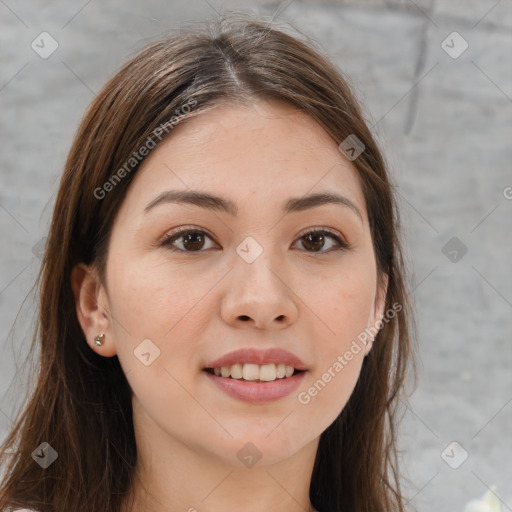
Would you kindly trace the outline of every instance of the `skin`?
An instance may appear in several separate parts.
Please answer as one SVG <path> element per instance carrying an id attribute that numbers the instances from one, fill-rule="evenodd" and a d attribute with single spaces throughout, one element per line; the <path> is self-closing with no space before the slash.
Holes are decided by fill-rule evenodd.
<path id="1" fill-rule="evenodd" d="M 183 511 L 236 512 L 243 502 L 245 511 L 275 510 L 297 512 L 313 510 L 307 494 L 320 435 L 342 411 L 358 379 L 363 358 L 371 348 L 370 342 L 307 404 L 299 403 L 297 393 L 308 389 L 345 352 L 364 329 L 375 325 L 384 312 L 385 282 L 379 286 L 365 203 L 354 165 L 345 158 L 329 135 L 313 119 L 280 101 L 259 101 L 247 106 L 223 104 L 176 127 L 169 137 L 146 158 L 133 180 L 115 221 L 108 251 L 105 283 L 100 283 L 94 268 L 80 264 L 73 270 L 72 281 L 78 318 L 91 349 L 106 357 L 117 355 L 133 391 L 133 416 L 138 454 L 135 510 L 150 509 L 157 512 Z M 286 397 L 268 404 L 251 404 L 229 397 L 211 383 L 202 370 L 207 363 L 226 353 L 244 347 L 266 348 L 281 347 L 299 356 L 309 368 L 301 388 Z M 201 190 L 231 199 L 239 208 L 238 216 L 180 203 L 163 203 L 144 214 L 144 208 L 164 190 Z M 360 211 L 363 219 L 343 204 L 325 204 L 305 211 L 281 214 L 285 200 L 319 192 L 336 192 L 350 199 Z M 156 243 L 179 225 L 207 231 L 202 245 L 179 238 L 173 242 L 177 252 Z M 263 253 L 250 265 L 236 253 L 236 247 L 249 235 L 263 248 Z M 313 228 L 329 228 L 351 245 L 349 249 L 335 251 L 337 241 L 327 236 L 323 244 L 304 237 Z M 147 367 L 133 354 L 137 346 L 148 337 L 160 349 L 160 355 Z M 249 441 L 263 454 L 260 460 L 248 469 L 236 454 Z M 104 346 L 94 346 L 94 337 L 105 332 Z"/>

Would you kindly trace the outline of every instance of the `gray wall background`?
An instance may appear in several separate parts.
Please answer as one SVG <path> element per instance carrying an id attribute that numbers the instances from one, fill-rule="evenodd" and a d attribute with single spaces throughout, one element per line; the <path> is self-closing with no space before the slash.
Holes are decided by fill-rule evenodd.
<path id="1" fill-rule="evenodd" d="M 407 254 L 413 277 L 411 287 L 417 314 L 421 359 L 420 380 L 405 412 L 401 436 L 405 490 L 412 505 L 422 512 L 462 512 L 464 505 L 494 485 L 504 511 L 512 510 L 512 350 L 510 341 L 512 329 L 512 147 L 512 4 L 510 0 L 411 0 L 351 2 L 305 0 L 254 2 L 228 2 L 192 0 L 186 2 L 97 0 L 47 2 L 0 0 L 0 127 L 2 146 L 0 181 L 0 336 L 2 344 L 0 363 L 0 433 L 5 436 L 31 373 L 22 369 L 33 327 L 34 299 L 29 295 L 40 263 L 41 238 L 46 235 L 59 179 L 72 138 L 87 105 L 116 69 L 147 42 L 185 22 L 215 16 L 215 10 L 239 9 L 289 22 L 318 41 L 342 70 L 347 73 L 384 147 L 394 181 L 398 186 Z M 46 30 L 59 46 L 48 58 L 42 58 L 30 45 L 39 43 L 39 53 L 52 49 L 49 38 L 42 49 L 39 35 Z"/>

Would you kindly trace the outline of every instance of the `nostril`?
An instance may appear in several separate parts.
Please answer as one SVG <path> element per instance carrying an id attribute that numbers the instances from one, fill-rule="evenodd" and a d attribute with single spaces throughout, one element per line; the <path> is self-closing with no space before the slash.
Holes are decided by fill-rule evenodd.
<path id="1" fill-rule="evenodd" d="M 241 320 L 246 321 L 250 319 L 247 315 L 242 315 L 240 318 Z"/>

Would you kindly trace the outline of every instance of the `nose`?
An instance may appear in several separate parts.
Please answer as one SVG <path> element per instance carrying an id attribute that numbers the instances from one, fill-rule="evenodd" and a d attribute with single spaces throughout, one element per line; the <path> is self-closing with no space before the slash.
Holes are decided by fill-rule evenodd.
<path id="1" fill-rule="evenodd" d="M 254 262 L 248 263 L 239 257 L 235 263 L 235 268 L 229 274 L 229 278 L 225 284 L 226 290 L 221 306 L 221 316 L 226 323 L 236 327 L 252 327 L 262 329 L 283 329 L 294 323 L 298 317 L 297 296 L 293 293 L 290 281 L 282 270 L 273 270 L 277 265 L 272 265 L 269 257 L 263 252 Z"/>

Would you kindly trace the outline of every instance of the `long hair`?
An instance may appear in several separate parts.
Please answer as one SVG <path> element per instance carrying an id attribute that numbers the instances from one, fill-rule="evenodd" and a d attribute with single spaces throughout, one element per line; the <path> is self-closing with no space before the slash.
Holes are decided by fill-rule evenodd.
<path id="1" fill-rule="evenodd" d="M 397 413 L 410 365 L 414 363 L 411 330 L 412 309 L 407 300 L 405 265 L 400 240 L 398 210 L 383 156 L 364 118 L 362 110 L 345 79 L 316 44 L 297 30 L 294 34 L 248 15 L 231 14 L 201 26 L 197 23 L 149 44 L 118 70 L 91 103 L 76 133 L 61 179 L 37 284 L 39 307 L 37 325 L 32 342 L 38 338 L 40 356 L 34 389 L 1 447 L 0 456 L 6 471 L 0 486 L 0 509 L 22 507 L 55 512 L 118 512 L 134 481 L 137 454 L 132 419 L 131 390 L 116 356 L 106 359 L 89 348 L 78 321 L 70 279 L 72 268 L 80 262 L 95 265 L 104 283 L 106 252 L 114 219 L 142 160 L 137 150 L 151 140 L 156 147 L 172 133 L 172 127 L 223 102 L 249 103 L 260 98 L 280 99 L 304 112 L 320 124 L 338 145 L 352 134 L 364 144 L 364 150 L 354 162 L 365 198 L 379 278 L 388 275 L 387 305 L 400 304 L 401 312 L 382 325 L 369 354 L 364 360 L 356 387 L 339 417 L 321 434 L 310 485 L 310 501 L 319 512 L 404 512 L 406 502 L 401 495 L 397 451 Z M 46 442 L 58 453 L 58 462 L 43 469 L 31 455 Z"/>

